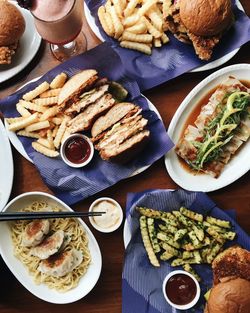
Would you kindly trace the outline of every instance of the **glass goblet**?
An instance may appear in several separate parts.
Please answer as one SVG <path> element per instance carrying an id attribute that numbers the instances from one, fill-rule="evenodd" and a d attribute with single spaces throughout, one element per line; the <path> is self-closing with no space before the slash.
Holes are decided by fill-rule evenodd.
<path id="1" fill-rule="evenodd" d="M 87 45 L 86 37 L 82 31 L 83 17 L 83 0 L 56 0 L 50 1 L 50 5 L 54 6 L 45 8 L 43 3 L 43 17 L 41 18 L 39 12 L 39 6 L 43 0 L 41 0 L 36 2 L 36 6 L 31 12 L 34 18 L 36 29 L 43 39 L 50 43 L 50 49 L 55 58 L 62 62 L 74 56 L 86 51 Z M 46 18 L 44 18 L 44 11 L 46 11 Z"/>

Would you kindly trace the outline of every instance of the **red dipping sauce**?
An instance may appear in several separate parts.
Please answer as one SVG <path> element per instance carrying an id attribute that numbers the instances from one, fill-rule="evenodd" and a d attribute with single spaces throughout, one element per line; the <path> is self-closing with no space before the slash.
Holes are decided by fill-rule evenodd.
<path id="1" fill-rule="evenodd" d="M 91 147 L 90 145 L 84 138 L 80 137 L 74 137 L 68 139 L 65 145 L 65 155 L 67 159 L 71 162 L 76 164 L 80 164 L 86 161 L 87 161 L 90 156 L 91 152 Z"/>
<path id="2" fill-rule="evenodd" d="M 196 295 L 197 289 L 196 285 L 193 279 L 187 275 L 183 274 L 176 274 L 169 278 L 166 285 L 166 293 L 170 301 L 175 304 L 180 305 L 185 305 L 189 303 L 194 299 Z"/>

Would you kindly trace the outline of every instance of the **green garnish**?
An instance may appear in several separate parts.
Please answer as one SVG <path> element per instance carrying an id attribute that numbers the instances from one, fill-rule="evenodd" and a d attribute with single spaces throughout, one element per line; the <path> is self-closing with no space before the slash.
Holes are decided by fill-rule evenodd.
<path id="1" fill-rule="evenodd" d="M 218 104 L 217 109 L 218 114 L 210 121 L 206 125 L 203 132 L 201 141 L 192 141 L 192 143 L 197 150 L 197 156 L 195 160 L 189 161 L 189 165 L 196 170 L 201 170 L 205 163 L 218 159 L 222 151 L 222 147 L 231 141 L 234 135 L 236 128 L 240 125 L 241 121 L 248 113 L 247 108 L 250 102 L 250 97 L 249 93 L 245 92 L 236 91 L 226 96 L 222 101 L 222 103 Z M 226 101 L 226 105 L 223 105 L 224 101 Z"/>

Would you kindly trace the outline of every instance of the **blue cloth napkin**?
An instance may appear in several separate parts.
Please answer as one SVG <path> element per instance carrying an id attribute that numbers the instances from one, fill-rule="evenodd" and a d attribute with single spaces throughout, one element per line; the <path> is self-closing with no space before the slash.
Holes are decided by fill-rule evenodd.
<path id="1" fill-rule="evenodd" d="M 210 266 L 205 264 L 193 266 L 202 279 L 201 286 L 201 296 L 199 301 L 195 307 L 189 310 L 181 311 L 175 309 L 168 305 L 164 298 L 162 291 L 162 284 L 165 276 L 174 269 L 181 269 L 181 267 L 172 268 L 168 262 L 161 262 L 160 268 L 156 268 L 151 265 L 149 261 L 142 242 L 139 225 L 139 214 L 135 209 L 136 206 L 143 206 L 159 210 L 166 211 L 179 210 L 180 206 L 185 206 L 196 212 L 206 215 L 208 214 L 220 219 L 229 220 L 237 234 L 237 238 L 228 245 L 238 244 L 250 251 L 250 242 L 249 237 L 240 227 L 231 216 L 233 216 L 232 212 L 229 214 L 217 207 L 215 203 L 205 194 L 200 192 L 190 192 L 181 189 L 177 190 L 150 190 L 139 193 L 130 193 L 127 197 L 127 221 L 132 237 L 126 249 L 122 278 L 122 313 L 160 313 L 189 312 L 202 313 L 205 304 L 204 297 L 205 292 L 212 286 L 212 271 Z"/>
<path id="2" fill-rule="evenodd" d="M 93 16 L 102 36 L 114 49 L 120 56 L 123 62 L 126 66 L 126 71 L 135 78 L 141 89 L 144 90 L 152 88 L 193 69 L 208 63 L 204 61 L 199 60 L 194 51 L 193 46 L 182 43 L 176 39 L 173 35 L 169 34 L 170 42 L 159 49 L 153 49 L 152 55 L 148 56 L 136 51 L 125 49 L 120 47 L 118 41 L 108 36 L 103 30 L 99 22 L 97 14 L 98 7 L 106 2 L 106 0 L 85 0 L 86 3 L 92 15 Z M 250 19 L 243 11 L 239 10 L 235 3 L 235 0 L 232 0 L 233 6 L 233 10 L 235 18 L 235 22 L 232 28 L 222 37 L 221 41 L 215 49 L 211 61 L 215 60 L 242 46 L 242 45 L 250 40 Z"/>
<path id="3" fill-rule="evenodd" d="M 164 126 L 161 120 L 155 112 L 149 109 L 148 103 L 142 95 L 136 82 L 124 73 L 125 71 L 119 56 L 105 43 L 89 51 L 55 67 L 37 81 L 29 84 L 10 96 L 0 101 L 0 109 L 3 113 L 5 117 L 11 117 L 20 116 L 16 109 L 16 104 L 25 92 L 33 89 L 45 80 L 49 82 L 59 73 L 64 72 L 71 76 L 83 69 L 92 68 L 96 69 L 101 77 L 107 77 L 122 84 L 129 91 L 129 96 L 127 100 L 137 104 L 143 109 L 143 115 L 149 120 L 148 127 L 151 133 L 149 142 L 141 153 L 128 163 L 124 165 L 119 165 L 102 160 L 97 152 L 95 152 L 94 158 L 86 167 L 78 169 L 67 166 L 60 158 L 49 158 L 37 152 L 32 148 L 31 144 L 33 140 L 29 138 L 19 137 L 27 153 L 32 160 L 39 171 L 45 183 L 54 191 L 55 195 L 68 204 L 72 204 L 77 202 L 106 188 L 131 175 L 137 170 L 150 165 L 163 156 L 173 145 L 167 134 Z"/>

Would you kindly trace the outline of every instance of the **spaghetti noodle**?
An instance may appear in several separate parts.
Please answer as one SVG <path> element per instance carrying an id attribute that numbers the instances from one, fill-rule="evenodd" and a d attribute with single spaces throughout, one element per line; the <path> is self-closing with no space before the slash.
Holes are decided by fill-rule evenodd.
<path id="1" fill-rule="evenodd" d="M 77 220 L 73 218 L 67 218 L 63 219 L 57 218 L 49 220 L 51 221 L 50 231 L 54 232 L 58 230 L 63 230 L 71 239 L 65 248 L 65 250 L 77 249 L 82 252 L 83 260 L 80 265 L 67 274 L 61 277 L 55 277 L 47 275 L 38 271 L 38 267 L 41 260 L 37 257 L 30 255 L 30 247 L 26 247 L 22 246 L 22 238 L 25 228 L 29 221 L 15 221 L 11 226 L 12 239 L 14 246 L 14 255 L 28 268 L 29 272 L 34 278 L 35 283 L 39 284 L 44 283 L 50 288 L 61 292 L 65 292 L 77 286 L 81 277 L 85 274 L 91 261 L 91 258 L 88 246 L 88 238 L 83 228 Z M 48 209 L 48 206 L 46 202 L 35 202 L 21 211 L 43 211 Z M 59 207 L 53 207 L 52 211 L 60 211 Z"/>

